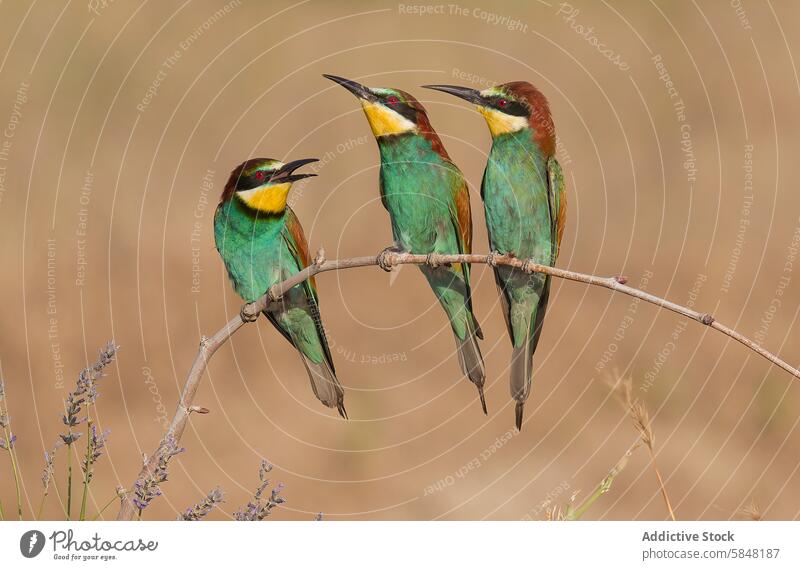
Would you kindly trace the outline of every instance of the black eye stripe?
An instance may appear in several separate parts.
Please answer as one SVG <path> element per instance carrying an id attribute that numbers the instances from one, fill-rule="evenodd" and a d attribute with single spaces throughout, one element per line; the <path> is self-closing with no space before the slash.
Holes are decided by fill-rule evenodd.
<path id="1" fill-rule="evenodd" d="M 258 173 L 254 173 L 249 176 L 244 176 L 240 178 L 237 187 L 238 190 L 247 190 L 255 188 L 263 185 L 267 179 L 267 177 L 265 174 L 260 180 L 257 176 Z"/>
<path id="2" fill-rule="evenodd" d="M 397 102 L 393 104 L 387 100 L 391 97 L 397 97 L 392 94 L 384 98 L 382 102 L 386 107 L 395 111 L 407 119 L 413 122 L 416 122 L 416 110 L 401 99 L 397 98 Z"/>
<path id="3" fill-rule="evenodd" d="M 507 97 L 499 96 L 491 100 L 491 106 L 501 112 L 509 115 L 527 117 L 530 113 L 527 107 L 523 104 Z M 499 103 L 501 100 L 506 102 L 505 106 L 501 106 Z"/>

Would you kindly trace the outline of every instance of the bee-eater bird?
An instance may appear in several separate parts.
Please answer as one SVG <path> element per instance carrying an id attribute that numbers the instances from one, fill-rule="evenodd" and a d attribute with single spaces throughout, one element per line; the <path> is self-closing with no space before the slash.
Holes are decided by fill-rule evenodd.
<path id="1" fill-rule="evenodd" d="M 454 254 L 471 252 L 472 225 L 468 187 L 462 174 L 449 157 L 439 137 L 431 126 L 424 107 L 411 95 L 397 89 L 368 88 L 354 81 L 331 75 L 324 76 L 344 87 L 359 99 L 379 147 L 381 164 L 380 173 L 380 192 L 383 204 L 390 215 L 394 246 L 384 251 L 401 251 L 419 254 Z M 450 266 L 433 267 L 429 265 L 419 266 L 449 319 L 455 338 L 461 370 L 478 389 L 482 410 L 486 413 L 484 393 L 485 369 L 477 338 L 484 338 L 472 309 L 470 282 L 470 268 L 468 264 L 454 264 Z"/>
<path id="2" fill-rule="evenodd" d="M 521 258 L 528 258 L 540 264 L 554 265 L 558 255 L 566 217 L 566 195 L 562 171 L 555 157 L 555 130 L 548 103 L 544 95 L 529 82 L 511 82 L 481 91 L 463 87 L 444 85 L 431 85 L 425 87 L 449 93 L 473 103 L 485 118 L 492 137 L 492 144 L 482 183 L 481 194 L 484 204 L 490 245 L 493 251 Z M 499 266 L 493 269 L 503 304 L 504 314 L 513 348 L 510 372 L 510 389 L 512 398 L 516 401 L 515 411 L 516 427 L 521 430 L 524 406 L 531 389 L 533 358 L 540 336 L 549 298 L 550 277 L 540 273 L 527 274 L 519 269 Z"/>
<path id="3" fill-rule="evenodd" d="M 292 183 L 315 174 L 294 173 L 296 169 L 318 159 L 303 159 L 285 163 L 264 157 L 246 161 L 233 170 L 226 184 L 214 217 L 215 242 L 236 292 L 247 302 L 253 302 L 266 293 L 270 287 L 301 271 L 311 263 L 308 247 L 300 222 L 286 202 Z M 280 300 L 268 304 L 264 314 L 278 331 L 297 349 L 308 373 L 314 394 L 326 407 L 337 408 L 342 417 L 347 417 L 343 402 L 343 389 L 337 378 L 320 315 L 314 277 L 290 289 Z"/>

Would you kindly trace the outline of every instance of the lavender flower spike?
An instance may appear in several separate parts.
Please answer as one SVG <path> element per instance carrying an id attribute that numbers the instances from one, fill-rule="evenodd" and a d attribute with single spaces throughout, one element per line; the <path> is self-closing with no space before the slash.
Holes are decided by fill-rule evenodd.
<path id="1" fill-rule="evenodd" d="M 10 434 L 10 437 L 8 442 L 4 439 L 0 437 L 0 449 L 11 451 L 14 447 L 14 444 L 18 437 L 14 434 Z"/>
<path id="2" fill-rule="evenodd" d="M 98 360 L 90 366 L 84 369 L 79 373 L 75 390 L 68 394 L 65 404 L 65 412 L 62 418 L 62 422 L 71 429 L 83 422 L 86 418 L 80 418 L 79 415 L 84 405 L 93 405 L 98 397 L 98 382 L 104 375 L 104 368 L 113 361 L 119 348 L 113 341 L 109 341 L 105 347 L 100 350 Z M 77 438 L 68 433 L 61 436 L 63 441 L 68 445 L 74 442 Z"/>
<path id="3" fill-rule="evenodd" d="M 284 487 L 282 483 L 279 484 L 272 489 L 268 498 L 264 499 L 263 496 L 270 482 L 267 478 L 267 474 L 272 470 L 273 466 L 267 460 L 262 460 L 259 472 L 260 483 L 253 497 L 253 500 L 248 502 L 246 506 L 234 513 L 234 519 L 240 521 L 260 521 L 270 515 L 273 508 L 285 502 L 285 499 L 279 495 Z"/>
<path id="4" fill-rule="evenodd" d="M 185 448 L 178 447 L 177 443 L 173 434 L 169 433 L 162 441 L 157 452 L 159 456 L 158 463 L 153 471 L 149 473 L 144 477 L 139 479 L 134 483 L 132 503 L 140 510 L 144 510 L 150 503 L 154 499 L 162 494 L 160 484 L 167 481 L 167 468 L 169 460 L 176 455 L 185 451 Z"/>
<path id="5" fill-rule="evenodd" d="M 96 425 L 91 425 L 90 434 L 90 438 L 88 444 L 87 453 L 82 463 L 82 469 L 86 477 L 86 483 L 91 482 L 93 475 L 93 465 L 101 455 L 107 439 L 111 430 L 105 430 L 99 434 Z"/>
<path id="6" fill-rule="evenodd" d="M 178 515 L 177 520 L 182 521 L 198 521 L 206 516 L 218 505 L 223 501 L 223 492 L 219 487 L 215 487 L 202 501 L 188 508 L 182 513 Z"/>

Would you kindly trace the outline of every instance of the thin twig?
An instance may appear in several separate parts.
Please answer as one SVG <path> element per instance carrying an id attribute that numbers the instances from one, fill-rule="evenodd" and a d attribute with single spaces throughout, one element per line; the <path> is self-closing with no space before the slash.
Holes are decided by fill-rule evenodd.
<path id="1" fill-rule="evenodd" d="M 378 265 L 391 266 L 407 264 L 438 266 L 446 264 L 461 263 L 499 265 L 514 267 L 530 273 L 536 272 L 564 279 L 602 287 L 634 297 L 682 315 L 717 330 L 741 343 L 800 380 L 800 371 L 738 332 L 718 322 L 708 313 L 701 313 L 632 287 L 626 285 L 627 280 L 624 276 L 602 277 L 546 266 L 527 260 L 496 254 L 423 255 L 417 254 L 386 252 L 378 256 L 368 256 L 325 261 L 321 251 L 312 264 L 288 279 L 272 286 L 266 294 L 256 301 L 243 306 L 242 312 L 209 338 L 203 337 L 197 354 L 186 379 L 178 405 L 168 431 L 179 442 L 187 425 L 191 408 L 200 380 L 211 357 L 246 321 L 241 317 L 255 317 L 271 303 L 279 299 L 293 287 L 315 275 L 325 272 Z M 129 495 L 123 499 L 117 520 L 131 520 L 136 512 L 132 499 Z M 157 463 L 163 450 L 163 441 L 142 468 L 139 477 L 145 477 Z"/>
<path id="2" fill-rule="evenodd" d="M 90 519 L 90 520 L 94 521 L 101 517 L 104 511 L 114 502 L 119 499 L 121 499 L 125 492 L 121 487 L 117 487 L 115 496 L 106 503 L 98 512 L 95 516 Z"/>

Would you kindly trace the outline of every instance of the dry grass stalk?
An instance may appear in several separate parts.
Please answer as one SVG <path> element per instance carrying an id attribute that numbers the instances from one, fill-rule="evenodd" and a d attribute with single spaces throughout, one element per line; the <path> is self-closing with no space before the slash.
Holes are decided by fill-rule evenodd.
<path id="1" fill-rule="evenodd" d="M 633 398 L 632 381 L 630 377 L 621 377 L 616 369 L 613 376 L 608 378 L 607 382 L 615 393 L 631 419 L 639 435 L 640 440 L 648 450 L 651 465 L 657 479 L 661 494 L 671 519 L 675 522 L 676 518 L 663 479 L 657 464 L 654 446 L 655 439 L 648 411 L 644 403 L 637 399 Z"/>
<path id="2" fill-rule="evenodd" d="M 626 466 L 632 454 L 642 444 L 638 439 L 626 452 L 611 469 L 608 473 L 593 490 L 587 498 L 576 507 L 574 505 L 578 492 L 573 493 L 564 513 L 563 518 L 557 520 L 579 520 L 586 512 L 600 497 L 608 492 L 616 478 Z"/>
<path id="3" fill-rule="evenodd" d="M 758 521 L 765 520 L 762 512 L 760 508 L 755 501 L 751 501 L 751 503 L 740 510 L 739 513 L 743 517 L 753 521 Z"/>

